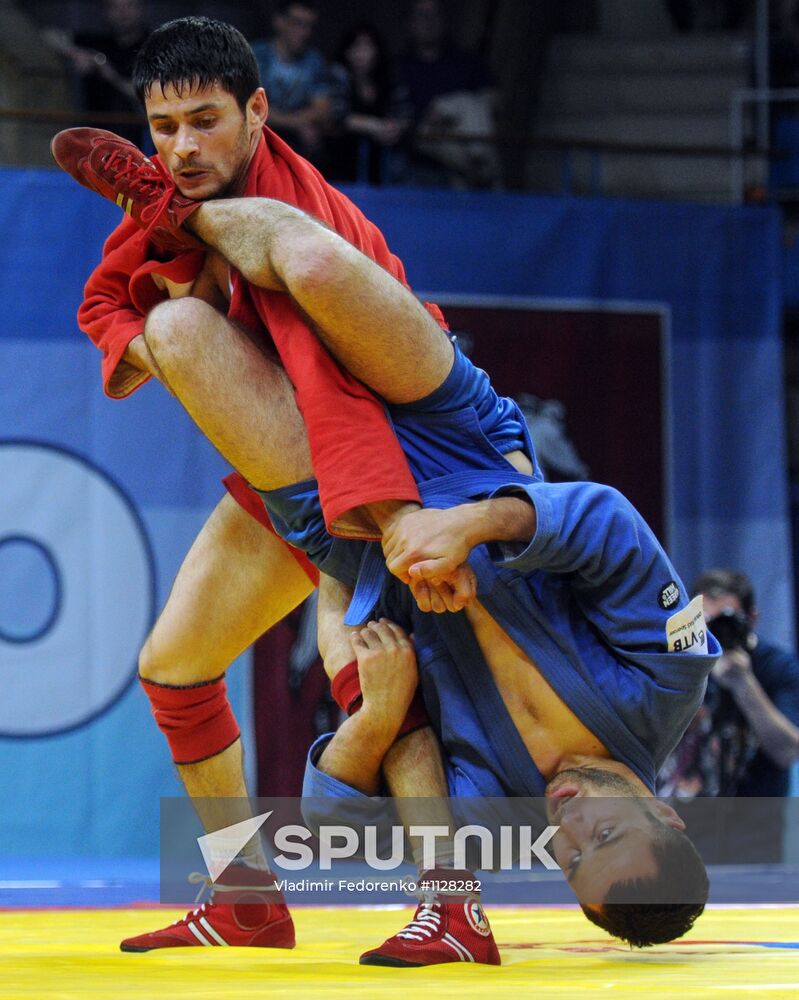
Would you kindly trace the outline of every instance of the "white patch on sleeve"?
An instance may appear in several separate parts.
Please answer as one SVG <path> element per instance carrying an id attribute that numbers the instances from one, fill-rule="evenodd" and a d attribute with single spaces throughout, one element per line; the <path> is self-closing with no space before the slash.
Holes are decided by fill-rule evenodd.
<path id="1" fill-rule="evenodd" d="M 684 654 L 708 654 L 707 628 L 705 622 L 701 595 L 697 595 L 686 607 L 669 617 L 666 624 L 667 647 L 669 652 L 674 652 Z"/>

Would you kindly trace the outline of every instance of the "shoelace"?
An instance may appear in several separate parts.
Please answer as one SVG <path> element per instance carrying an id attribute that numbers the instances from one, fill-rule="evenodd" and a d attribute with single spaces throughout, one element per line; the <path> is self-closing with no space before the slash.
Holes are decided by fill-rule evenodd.
<path id="1" fill-rule="evenodd" d="M 210 877 L 200 872 L 191 872 L 188 877 L 188 882 L 191 884 L 200 884 L 200 887 L 195 898 L 195 903 L 199 902 L 200 899 L 206 889 L 213 889 L 213 883 Z"/>
<path id="2" fill-rule="evenodd" d="M 215 882 L 207 875 L 200 872 L 191 872 L 188 877 L 189 884 L 199 884 L 200 887 L 195 898 L 195 903 L 199 902 L 202 895 L 207 889 L 215 890 L 250 890 L 256 892 L 272 891 L 276 890 L 275 884 L 249 887 L 243 886 L 225 886 Z M 190 911 L 183 917 L 173 922 L 173 926 L 186 923 L 196 917 L 207 914 L 218 905 L 211 899 Z"/>
<path id="3" fill-rule="evenodd" d="M 183 917 L 173 922 L 173 926 L 184 924 L 197 917 L 210 913 L 215 905 L 214 903 L 209 901 L 204 903 L 200 906 L 190 911 Z"/>
<path id="4" fill-rule="evenodd" d="M 396 937 L 420 941 L 431 938 L 438 933 L 441 927 L 441 913 L 440 908 L 441 904 L 434 902 L 434 897 L 423 900 L 412 921 L 397 933 Z"/>
<path id="5" fill-rule="evenodd" d="M 239 884 L 226 885 L 222 883 L 213 881 L 208 875 L 198 872 L 193 872 L 187 877 L 190 884 L 201 884 L 195 899 L 195 904 L 199 901 L 205 890 L 227 892 L 252 893 L 277 892 L 277 886 L 272 876 L 265 872 L 261 872 L 264 878 L 265 884 L 260 885 L 256 884 L 251 885 Z M 215 905 L 211 899 L 207 905 Z"/>
<path id="6" fill-rule="evenodd" d="M 127 184 L 130 192 L 139 191 L 146 195 L 156 192 L 159 186 L 163 185 L 168 189 L 170 184 L 164 172 L 152 161 L 144 160 L 135 164 L 131 153 L 123 153 L 118 150 L 112 150 L 103 160 L 104 166 L 119 180 L 124 180 Z"/>
<path id="7" fill-rule="evenodd" d="M 130 196 L 139 193 L 147 197 L 158 196 L 151 203 L 140 208 L 139 215 L 141 222 L 148 223 L 144 231 L 149 237 L 175 192 L 174 180 L 160 164 L 147 160 L 136 163 L 132 154 L 113 150 L 104 160 L 104 165 L 116 177 L 117 181 L 125 181 Z"/>

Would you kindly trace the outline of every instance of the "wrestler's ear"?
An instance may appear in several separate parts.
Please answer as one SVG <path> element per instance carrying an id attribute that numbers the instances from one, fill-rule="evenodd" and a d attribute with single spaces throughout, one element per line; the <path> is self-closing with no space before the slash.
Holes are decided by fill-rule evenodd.
<path id="1" fill-rule="evenodd" d="M 686 825 L 684 821 L 674 809 L 664 801 L 654 800 L 651 803 L 651 810 L 654 816 L 666 825 L 674 829 L 682 831 L 686 830 Z"/>
<path id="2" fill-rule="evenodd" d="M 246 115 L 248 127 L 253 131 L 261 130 L 267 118 L 268 112 L 268 102 L 265 91 L 263 87 L 258 87 L 248 100 L 246 107 Z"/>

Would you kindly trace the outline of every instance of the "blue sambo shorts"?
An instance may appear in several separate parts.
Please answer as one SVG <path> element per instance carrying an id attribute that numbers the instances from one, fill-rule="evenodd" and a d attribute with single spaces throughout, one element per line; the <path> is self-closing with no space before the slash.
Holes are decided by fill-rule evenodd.
<path id="1" fill-rule="evenodd" d="M 496 394 L 485 372 L 475 366 L 456 348 L 452 369 L 440 387 L 428 396 L 412 403 L 387 405 L 387 414 L 402 445 L 411 470 L 424 498 L 432 483 L 452 483 L 461 488 L 463 477 L 470 481 L 469 497 L 478 498 L 479 484 L 475 487 L 475 475 L 484 472 L 504 474 L 516 471 L 503 456 L 518 449 L 524 452 L 533 464 L 533 478 L 542 479 L 523 415 L 514 401 Z M 320 570 L 354 587 L 365 550 L 370 543 L 334 538 L 327 533 L 320 504 L 316 480 L 312 479 L 261 494 L 275 529 L 289 543 L 305 552 Z M 485 495 L 491 491 L 491 484 L 486 484 Z"/>

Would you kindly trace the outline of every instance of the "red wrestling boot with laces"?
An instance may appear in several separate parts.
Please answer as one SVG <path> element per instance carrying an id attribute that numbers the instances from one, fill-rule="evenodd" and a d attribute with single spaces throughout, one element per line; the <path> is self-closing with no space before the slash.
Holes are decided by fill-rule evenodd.
<path id="1" fill-rule="evenodd" d="M 501 960 L 489 923 L 476 894 L 462 889 L 475 879 L 472 872 L 434 869 L 423 873 L 419 879 L 421 900 L 412 920 L 401 930 L 377 948 L 364 953 L 360 959 L 360 964 L 399 967 L 413 967 L 455 962 L 469 962 L 499 966 Z"/>
<path id="2" fill-rule="evenodd" d="M 292 919 L 284 899 L 271 873 L 239 865 L 231 865 L 221 877 L 222 882 L 213 883 L 213 894 L 211 900 L 192 910 L 183 918 L 164 928 L 123 940 L 119 948 L 126 952 L 145 952 L 154 949 L 180 947 L 264 947 L 292 949 L 295 945 L 295 934 Z"/>
<path id="3" fill-rule="evenodd" d="M 124 210 L 162 250 L 173 253 L 205 246 L 180 226 L 203 203 L 185 197 L 179 193 L 169 173 L 159 164 L 151 160 L 132 143 L 106 130 L 91 128 L 73 128 L 58 133 L 51 142 L 51 151 L 56 163 L 82 185 L 112 201 Z"/>

